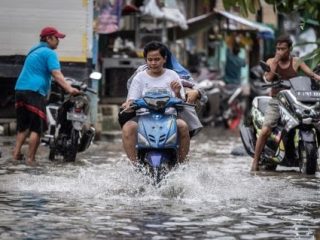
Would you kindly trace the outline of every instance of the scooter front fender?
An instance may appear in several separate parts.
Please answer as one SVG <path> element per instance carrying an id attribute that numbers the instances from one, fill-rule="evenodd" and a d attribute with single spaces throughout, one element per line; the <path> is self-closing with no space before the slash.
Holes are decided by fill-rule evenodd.
<path id="1" fill-rule="evenodd" d="M 306 130 L 300 130 L 300 137 L 302 141 L 307 142 L 317 142 L 317 138 L 315 129 L 310 129 Z"/>

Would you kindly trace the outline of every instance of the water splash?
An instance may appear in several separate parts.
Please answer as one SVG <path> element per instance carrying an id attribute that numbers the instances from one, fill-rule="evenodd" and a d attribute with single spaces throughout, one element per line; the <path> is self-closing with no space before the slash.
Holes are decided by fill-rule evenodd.
<path id="1" fill-rule="evenodd" d="M 188 203 L 217 203 L 235 201 L 258 203 L 266 201 L 276 201 L 280 200 L 289 202 L 298 199 L 302 194 L 306 194 L 306 189 L 300 189 L 295 186 L 296 178 L 290 182 L 275 176 L 253 176 L 244 168 L 229 168 L 218 167 L 214 164 L 210 164 L 205 161 L 192 161 L 179 167 L 173 171 L 169 173 L 159 186 L 154 186 L 149 182 L 147 177 L 137 172 L 127 163 L 125 159 L 118 159 L 118 161 L 109 162 L 105 164 L 94 165 L 90 164 L 81 167 L 72 165 L 59 168 L 53 167 L 48 169 L 46 173 L 37 175 L 24 173 L 10 175 L 1 180 L 1 191 L 19 191 L 57 194 L 57 196 L 78 199 L 95 199 L 130 201 L 146 201 L 163 199 L 167 200 L 182 201 Z M 316 192 L 311 189 L 308 194 L 315 196 Z M 225 159 L 225 161 L 232 161 L 232 159 Z"/>

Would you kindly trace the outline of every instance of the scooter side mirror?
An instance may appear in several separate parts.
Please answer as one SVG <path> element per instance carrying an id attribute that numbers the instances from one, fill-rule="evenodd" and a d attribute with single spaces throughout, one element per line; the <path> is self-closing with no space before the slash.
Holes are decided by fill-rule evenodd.
<path id="1" fill-rule="evenodd" d="M 271 70 L 270 66 L 265 62 L 264 61 L 260 61 L 260 65 L 265 72 L 270 72 Z"/>
<path id="2" fill-rule="evenodd" d="M 99 72 L 92 72 L 89 77 L 91 78 L 89 79 L 100 80 L 102 78 L 102 74 Z"/>

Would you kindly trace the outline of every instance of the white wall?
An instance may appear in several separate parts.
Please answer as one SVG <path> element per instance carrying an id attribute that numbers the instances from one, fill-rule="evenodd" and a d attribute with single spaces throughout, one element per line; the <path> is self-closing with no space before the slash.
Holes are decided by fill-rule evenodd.
<path id="1" fill-rule="evenodd" d="M 66 34 L 66 38 L 62 39 L 58 48 L 58 52 L 59 56 L 62 61 L 85 61 L 86 57 L 91 57 L 91 49 L 92 15 L 91 11 L 92 5 L 92 0 L 0 0 L 0 55 L 25 55 L 31 47 L 39 41 L 39 35 L 42 28 L 46 26 L 54 26 L 60 31 Z"/>

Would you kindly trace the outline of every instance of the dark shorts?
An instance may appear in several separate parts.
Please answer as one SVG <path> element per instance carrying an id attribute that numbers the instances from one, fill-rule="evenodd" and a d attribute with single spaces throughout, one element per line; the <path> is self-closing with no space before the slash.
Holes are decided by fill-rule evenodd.
<path id="1" fill-rule="evenodd" d="M 16 100 L 15 104 L 17 121 L 17 131 L 20 132 L 24 131 L 28 129 L 31 131 L 36 132 L 40 134 L 47 130 L 47 119 L 45 105 L 46 107 L 46 101 L 45 97 L 40 94 L 36 92 L 26 90 L 24 91 L 16 91 Z"/>
<path id="2" fill-rule="evenodd" d="M 118 114 L 118 121 L 121 128 L 122 128 L 125 123 L 130 120 L 132 120 L 136 117 L 136 113 L 135 111 L 133 112 L 122 112 L 121 114 L 121 111 L 124 109 L 120 109 L 120 111 Z M 137 120 L 136 121 L 137 123 Z"/>

